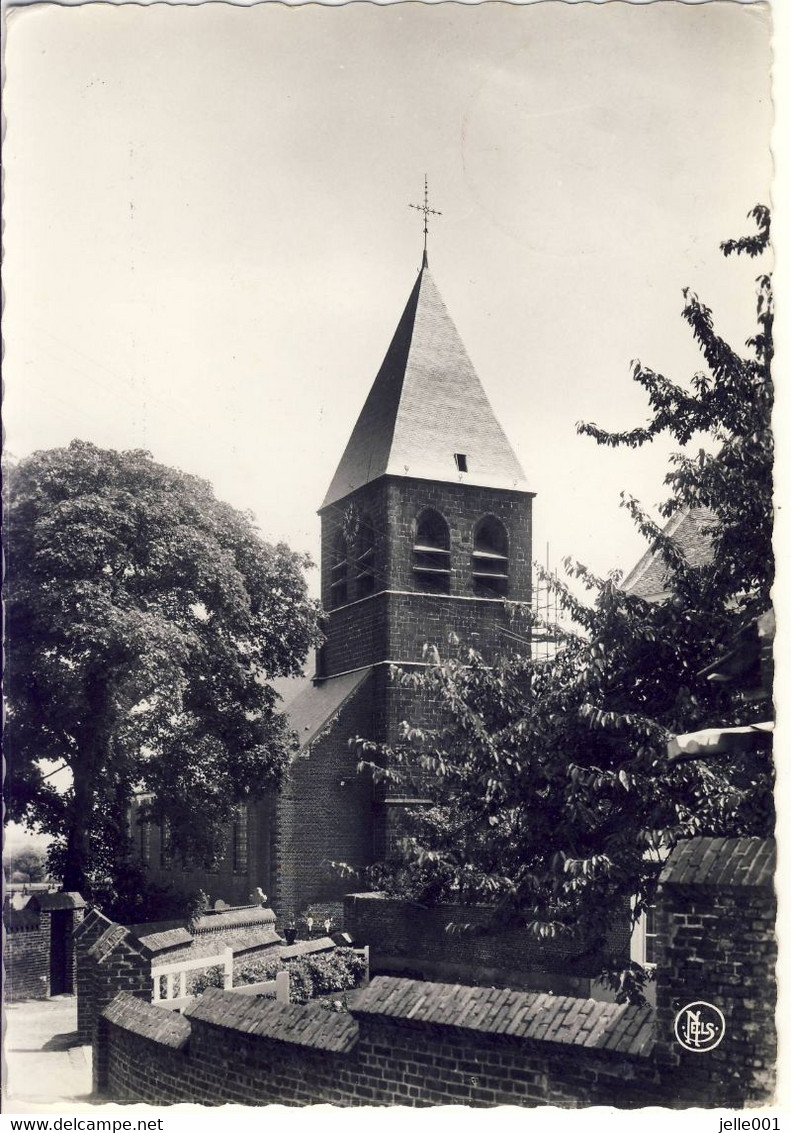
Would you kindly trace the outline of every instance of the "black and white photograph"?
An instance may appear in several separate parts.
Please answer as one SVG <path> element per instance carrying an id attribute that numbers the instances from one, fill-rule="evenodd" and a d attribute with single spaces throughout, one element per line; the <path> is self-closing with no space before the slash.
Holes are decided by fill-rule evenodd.
<path id="1" fill-rule="evenodd" d="M 10 1114 L 151 1114 L 157 1119 L 219 1106 L 545 1108 L 540 1112 L 697 1111 L 696 1130 L 783 1129 L 776 1018 L 778 949 L 775 832 L 781 803 L 773 754 L 775 621 L 785 624 L 773 568 L 782 434 L 773 431 L 773 275 L 777 217 L 773 27 L 778 7 L 762 0 L 271 3 L 30 3 L 5 8 L 3 181 L 4 587 L 3 1112 Z"/>

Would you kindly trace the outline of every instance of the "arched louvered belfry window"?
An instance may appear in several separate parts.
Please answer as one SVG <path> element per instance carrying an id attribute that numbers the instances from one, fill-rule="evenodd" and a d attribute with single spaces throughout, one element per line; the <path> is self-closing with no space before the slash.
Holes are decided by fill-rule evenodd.
<path id="1" fill-rule="evenodd" d="M 472 562 L 473 590 L 478 597 L 502 597 L 508 594 L 508 537 L 504 525 L 494 517 L 488 516 L 479 522 L 475 529 Z"/>
<path id="2" fill-rule="evenodd" d="M 330 609 L 346 604 L 348 597 L 348 544 L 343 531 L 339 529 L 336 533 L 332 546 L 330 573 Z"/>
<path id="3" fill-rule="evenodd" d="M 363 598 L 374 592 L 376 577 L 375 535 L 373 525 L 369 516 L 365 515 L 360 520 L 356 543 L 356 592 L 357 598 Z"/>
<path id="4" fill-rule="evenodd" d="M 413 568 L 416 586 L 421 590 L 440 593 L 449 593 L 451 573 L 450 564 L 450 535 L 447 521 L 437 512 L 427 508 L 418 516 L 415 528 L 415 540 L 413 548 Z"/>

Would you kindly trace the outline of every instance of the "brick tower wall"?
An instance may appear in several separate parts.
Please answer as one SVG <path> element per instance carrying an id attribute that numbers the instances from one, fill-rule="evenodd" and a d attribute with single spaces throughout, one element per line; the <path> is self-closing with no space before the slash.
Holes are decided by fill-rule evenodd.
<path id="1" fill-rule="evenodd" d="M 387 476 L 364 487 L 322 513 L 322 602 L 329 611 L 323 673 L 328 676 L 384 661 L 421 662 L 426 641 L 446 649 L 450 633 L 458 635 L 461 649 L 473 647 L 488 655 L 514 652 L 518 645 L 510 633 L 528 637 L 523 620 L 500 599 L 476 598 L 471 571 L 475 527 L 484 516 L 493 516 L 504 524 L 509 538 L 509 568 L 508 603 L 529 603 L 531 596 L 532 498 L 529 493 Z M 347 602 L 334 610 L 331 583 L 336 533 L 348 511 L 368 517 L 374 530 L 375 550 L 373 568 L 377 586 L 371 596 L 360 598 L 356 587 L 353 542 L 349 552 L 350 563 Z M 450 538 L 450 594 L 423 594 L 412 568 L 416 518 L 428 507 L 440 513 L 448 523 Z"/>

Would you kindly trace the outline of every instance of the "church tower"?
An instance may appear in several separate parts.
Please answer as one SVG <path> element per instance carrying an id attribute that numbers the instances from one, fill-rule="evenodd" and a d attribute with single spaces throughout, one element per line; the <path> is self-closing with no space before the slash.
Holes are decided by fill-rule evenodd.
<path id="1" fill-rule="evenodd" d="M 318 676 L 325 679 L 369 665 L 421 663 L 427 640 L 444 649 L 451 633 L 488 655 L 508 650 L 501 634 L 509 622 L 503 599 L 528 604 L 531 584 L 531 497 L 521 467 L 494 413 L 424 260 L 392 340 L 322 504 L 322 601 L 329 617 L 326 642 Z"/>

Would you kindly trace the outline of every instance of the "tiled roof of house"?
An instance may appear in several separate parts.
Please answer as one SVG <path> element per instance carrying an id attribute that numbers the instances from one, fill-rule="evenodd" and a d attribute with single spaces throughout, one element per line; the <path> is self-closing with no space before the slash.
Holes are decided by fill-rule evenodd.
<path id="1" fill-rule="evenodd" d="M 315 684 L 310 680 L 306 680 L 304 688 L 290 703 L 285 710 L 291 727 L 297 733 L 300 750 L 306 749 L 331 722 L 343 706 L 361 686 L 370 672 L 369 667 L 359 671 L 325 679 Z"/>
<path id="2" fill-rule="evenodd" d="M 426 265 L 421 269 L 384 360 L 359 417 L 323 503 L 323 509 L 384 474 L 497 487 L 527 490 L 524 474 L 487 397 Z M 468 472 L 460 472 L 453 457 L 455 453 L 466 455 Z"/>
<path id="3" fill-rule="evenodd" d="M 756 837 L 728 838 L 697 837 L 677 844 L 667 860 L 660 880 L 661 884 L 750 888 L 770 888 L 773 884 L 776 862 L 775 840 Z"/>
<path id="4" fill-rule="evenodd" d="M 662 531 L 665 535 L 674 539 L 691 566 L 699 566 L 710 562 L 712 557 L 711 538 L 704 530 L 716 522 L 715 516 L 708 508 L 680 510 L 670 519 Z M 623 589 L 637 597 L 652 601 L 662 601 L 667 595 L 668 566 L 661 554 L 649 548 L 622 583 Z"/>
<path id="5" fill-rule="evenodd" d="M 575 1045 L 641 1056 L 647 1055 L 653 1046 L 655 1018 L 653 1009 L 564 996 L 490 988 L 459 986 L 378 976 L 367 987 L 356 993 L 349 1003 L 353 1016 L 373 1015 L 408 1020 L 414 1023 L 435 1024 L 466 1030 L 550 1043 Z"/>
<path id="6" fill-rule="evenodd" d="M 327 1051 L 344 1052 L 351 1050 L 357 1042 L 358 1026 L 350 1016 L 322 1009 L 316 1005 L 304 1006 L 280 1003 L 274 1000 L 250 997 L 211 987 L 184 1010 L 184 1017 L 232 1030 L 238 1030 L 295 1045 L 322 1049 Z"/>

